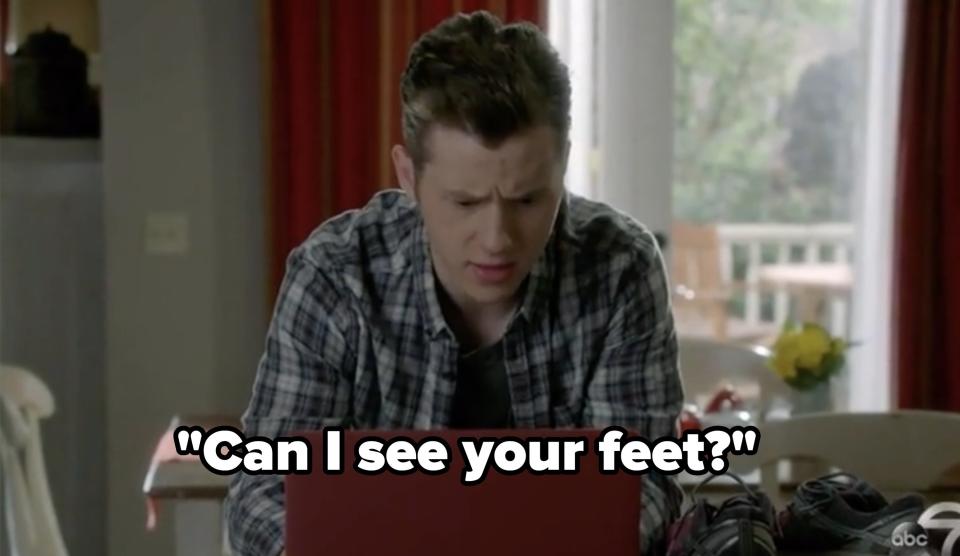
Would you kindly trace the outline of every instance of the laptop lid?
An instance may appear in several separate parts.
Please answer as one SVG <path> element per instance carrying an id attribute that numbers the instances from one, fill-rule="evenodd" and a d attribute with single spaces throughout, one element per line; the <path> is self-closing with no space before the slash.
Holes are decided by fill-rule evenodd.
<path id="1" fill-rule="evenodd" d="M 547 430 L 446 431 L 345 431 L 342 448 L 344 465 L 341 475 L 322 472 L 323 433 L 303 433 L 312 446 L 312 474 L 286 477 L 286 549 L 289 556 L 333 556 L 387 554 L 446 555 L 535 554 L 569 555 L 598 553 L 635 556 L 639 553 L 640 477 L 624 473 L 601 474 L 594 446 L 600 430 Z M 534 474 L 528 470 L 506 475 L 490 467 L 483 479 L 466 486 L 461 480 L 465 462 L 457 439 L 486 437 L 521 440 L 535 438 L 585 439 L 585 450 L 578 458 L 580 471 L 568 474 Z M 354 469 L 357 442 L 370 437 L 410 440 L 413 444 L 431 438 L 443 440 L 449 448 L 450 460 L 447 472 L 433 475 L 418 470 L 400 476 L 388 470 L 370 476 Z"/>

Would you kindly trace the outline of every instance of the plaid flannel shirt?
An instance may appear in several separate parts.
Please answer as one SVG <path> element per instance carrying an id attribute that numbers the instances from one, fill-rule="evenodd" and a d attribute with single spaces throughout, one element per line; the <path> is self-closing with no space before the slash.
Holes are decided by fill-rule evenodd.
<path id="1" fill-rule="evenodd" d="M 378 193 L 365 208 L 346 212 L 324 223 L 290 254 L 244 422 L 246 436 L 275 437 L 294 430 L 318 429 L 335 424 L 359 428 L 416 429 L 442 428 L 448 424 L 457 376 L 458 343 L 442 315 L 421 217 L 414 203 L 398 189 Z M 652 439 L 673 434 L 683 398 L 677 362 L 677 346 L 662 258 L 653 235 L 629 217 L 603 205 L 567 193 L 548 245 L 526 280 L 520 305 L 503 336 L 504 356 L 515 423 L 518 428 L 622 426 Z M 283 547 L 284 497 L 282 477 L 238 474 L 233 478 L 225 515 L 235 555 L 276 556 Z M 677 514 L 682 494 L 671 479 L 646 475 L 640 531 L 644 549 L 661 537 L 670 517 Z"/>

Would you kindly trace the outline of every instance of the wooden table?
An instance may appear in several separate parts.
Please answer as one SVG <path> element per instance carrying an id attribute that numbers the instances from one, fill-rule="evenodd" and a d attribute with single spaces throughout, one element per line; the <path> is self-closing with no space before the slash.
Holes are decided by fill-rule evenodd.
<path id="1" fill-rule="evenodd" d="M 846 295 L 853 289 L 853 268 L 847 263 L 787 263 L 761 266 L 758 271 L 758 280 L 762 288 L 785 290 L 797 300 L 796 319 L 805 322 L 821 322 L 830 296 Z M 842 332 L 846 323 L 835 320 L 831 325 L 835 332 Z"/>
<path id="2" fill-rule="evenodd" d="M 212 474 L 195 458 L 179 458 L 155 457 L 146 476 L 143 489 L 146 496 L 153 501 L 160 514 L 158 519 L 168 519 L 171 512 L 175 524 L 176 556 L 216 556 L 227 554 L 222 523 L 222 505 L 231 477 Z M 731 477 L 719 477 L 698 490 L 698 495 L 718 504 L 743 490 Z M 173 430 L 181 424 L 194 424 L 208 429 L 218 425 L 240 426 L 235 419 L 211 417 L 174 418 L 156 452 L 162 456 L 170 451 L 164 446 L 168 436 L 171 443 Z M 951 477 L 946 487 L 923 493 L 929 503 L 943 501 L 960 501 L 960 477 Z M 797 486 L 796 481 L 789 477 L 789 466 L 784 466 L 781 472 L 781 491 L 783 499 L 789 499 Z M 684 490 L 689 493 L 706 477 L 680 473 L 677 478 Z M 759 485 L 759 471 L 743 474 L 744 481 L 753 488 Z M 816 554 L 830 556 L 865 556 L 857 553 L 832 551 Z M 813 553 L 783 552 L 786 556 L 813 556 Z M 890 500 L 904 493 L 886 493 Z"/>
<path id="3" fill-rule="evenodd" d="M 240 422 L 234 417 L 203 416 L 199 417 L 174 417 L 168 429 L 160 438 L 144 482 L 143 490 L 148 506 L 148 529 L 152 528 L 156 520 L 167 518 L 167 514 L 172 514 L 174 522 L 176 556 L 217 556 L 229 553 L 226 548 L 222 518 L 222 506 L 232 476 L 213 474 L 202 465 L 197 457 L 178 456 L 173 448 L 173 432 L 179 425 L 196 425 L 208 430 L 221 424 L 240 428 Z"/>

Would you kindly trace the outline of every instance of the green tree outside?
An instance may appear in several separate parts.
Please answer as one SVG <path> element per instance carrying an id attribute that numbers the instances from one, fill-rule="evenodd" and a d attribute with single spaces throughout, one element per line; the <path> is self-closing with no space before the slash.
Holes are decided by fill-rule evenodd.
<path id="1" fill-rule="evenodd" d="M 818 222 L 847 220 L 854 161 L 854 134 L 859 105 L 857 34 L 858 0 L 677 0 L 674 46 L 674 215 L 679 219 L 696 222 Z"/>

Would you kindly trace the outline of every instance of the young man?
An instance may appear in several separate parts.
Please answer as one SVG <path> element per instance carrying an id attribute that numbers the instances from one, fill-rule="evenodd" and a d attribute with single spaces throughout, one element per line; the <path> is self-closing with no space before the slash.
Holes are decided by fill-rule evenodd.
<path id="1" fill-rule="evenodd" d="M 672 434 L 682 401 L 675 335 L 662 260 L 653 236 L 634 220 L 605 206 L 566 193 L 563 182 L 568 150 L 570 87 L 567 70 L 542 33 L 530 24 L 503 25 L 488 13 L 452 17 L 419 39 L 412 49 L 402 81 L 404 146 L 394 146 L 392 156 L 401 189 L 379 193 L 364 209 L 350 211 L 322 224 L 290 257 L 244 424 L 248 435 L 274 437 L 295 429 L 317 429 L 334 424 L 365 428 L 625 427 L 652 439 Z M 236 554 L 274 556 L 283 550 L 283 491 L 280 477 L 238 475 L 232 486 L 226 513 Z M 662 536 L 664 527 L 680 500 L 671 482 L 658 477 L 645 480 L 641 532 L 647 549 Z"/>

